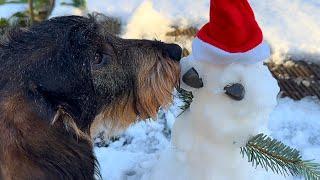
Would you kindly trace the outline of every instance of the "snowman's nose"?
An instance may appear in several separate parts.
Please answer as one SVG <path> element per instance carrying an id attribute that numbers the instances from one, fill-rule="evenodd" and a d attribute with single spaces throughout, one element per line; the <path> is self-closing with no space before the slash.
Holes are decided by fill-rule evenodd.
<path id="1" fill-rule="evenodd" d="M 240 101 L 244 99 L 245 95 L 245 89 L 243 85 L 239 83 L 233 83 L 235 84 L 231 84 L 224 87 L 225 93 L 226 94 L 231 98 L 235 100 Z"/>

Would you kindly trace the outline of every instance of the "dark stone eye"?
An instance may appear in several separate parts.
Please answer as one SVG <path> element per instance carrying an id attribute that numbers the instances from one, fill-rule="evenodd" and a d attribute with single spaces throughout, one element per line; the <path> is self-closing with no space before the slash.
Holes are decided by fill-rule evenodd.
<path id="1" fill-rule="evenodd" d="M 194 69 L 196 68 L 192 68 L 190 69 L 184 74 L 182 78 L 183 82 L 189 86 L 194 88 L 198 88 L 198 89 L 203 87 L 204 85 L 202 79 L 201 77 L 200 79 L 198 72 Z"/>

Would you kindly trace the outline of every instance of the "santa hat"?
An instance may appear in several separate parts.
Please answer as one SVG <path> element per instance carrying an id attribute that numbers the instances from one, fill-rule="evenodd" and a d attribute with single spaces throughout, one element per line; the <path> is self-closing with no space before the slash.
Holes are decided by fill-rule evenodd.
<path id="1" fill-rule="evenodd" d="M 270 55 L 270 47 L 263 39 L 263 35 L 261 30 L 255 19 L 254 14 L 247 0 L 211 0 L 210 7 L 210 21 L 198 32 L 197 37 L 193 40 L 192 47 L 194 59 L 197 60 L 210 61 L 217 64 L 239 63 L 248 64 L 253 63 L 267 59 Z"/>

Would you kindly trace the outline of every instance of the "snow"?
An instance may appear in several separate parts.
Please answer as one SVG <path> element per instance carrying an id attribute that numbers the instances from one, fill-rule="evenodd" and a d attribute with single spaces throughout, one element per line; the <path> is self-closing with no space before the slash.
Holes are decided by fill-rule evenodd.
<path id="1" fill-rule="evenodd" d="M 119 140 L 109 144 L 108 147 L 95 147 L 95 152 L 100 164 L 102 177 L 105 179 L 120 180 L 127 179 L 141 179 L 143 175 L 151 169 L 157 161 L 161 152 L 165 149 L 170 146 L 170 132 L 175 120 L 175 117 L 181 113 L 180 107 L 183 103 L 179 98 L 175 98 L 173 104 L 166 113 L 160 112 L 157 121 L 152 120 L 142 121 L 135 124 L 128 128 L 119 138 Z"/>
<path id="2" fill-rule="evenodd" d="M 56 0 L 55 3 L 55 7 L 52 12 L 50 16 L 51 17 L 59 16 L 64 15 L 85 15 L 85 10 L 68 5 L 63 5 L 60 3 L 72 3 L 72 1 L 70 0 Z"/>
<path id="3" fill-rule="evenodd" d="M 301 151 L 305 159 L 311 159 L 318 158 L 318 162 L 320 162 L 320 123 L 319 119 L 320 115 L 320 103 L 318 99 L 309 97 L 299 101 L 294 101 L 288 98 L 281 99 L 277 107 L 271 115 L 269 128 L 271 132 L 271 136 L 275 138 L 280 139 L 285 143 Z"/>
<path id="4" fill-rule="evenodd" d="M 137 8 L 141 7 L 142 4 L 146 3 L 153 4 L 154 10 L 158 12 L 168 19 L 169 19 L 178 25 L 197 24 L 199 25 L 204 23 L 207 21 L 209 1 L 205 0 L 197 0 L 197 3 L 195 3 L 191 0 L 174 0 L 176 1 L 168 0 L 133 0 L 129 1 L 125 0 L 103 0 L 105 1 L 97 0 L 90 0 L 90 3 L 88 3 L 88 11 L 90 12 L 95 11 L 104 13 L 108 15 L 119 17 L 125 24 L 128 23 L 130 18 Z M 150 16 L 149 14 L 145 14 L 145 16 Z"/>
<path id="5" fill-rule="evenodd" d="M 165 117 L 161 117 L 158 121 L 140 122 L 129 128 L 127 132 L 125 132 L 122 139 L 116 142 L 112 143 L 107 147 L 95 148 L 96 155 L 100 163 L 102 175 L 104 179 L 121 180 L 128 178 L 137 180 L 145 174 L 149 173 L 150 169 L 156 164 L 161 153 L 170 145 L 169 141 L 169 137 L 166 136 L 164 123 L 166 119 Z M 316 159 L 320 164 L 320 133 L 319 129 L 320 125 L 319 116 L 320 118 L 320 103 L 317 99 L 309 97 L 297 102 L 287 98 L 277 100 L 279 103 L 271 114 L 268 129 L 271 136 L 301 151 L 304 159 Z M 166 114 L 171 114 L 168 116 L 174 116 L 172 109 L 179 109 L 176 105 Z M 126 141 L 126 139 L 131 139 L 131 144 L 122 145 L 122 143 Z M 138 133 L 131 133 L 134 131 L 138 131 Z M 127 135 L 128 131 L 131 136 Z M 150 140 L 154 141 L 152 144 Z M 290 180 L 291 178 L 286 178 Z"/>
<path id="6" fill-rule="evenodd" d="M 191 110 L 187 111 L 174 123 L 175 117 L 179 112 L 180 101 L 176 100 L 168 112 L 160 115 L 157 121 L 140 122 L 130 127 L 124 134 L 120 136 L 120 140 L 112 143 L 108 147 L 94 148 L 101 163 L 102 176 L 106 179 L 120 180 L 125 179 L 139 180 L 162 179 L 208 179 L 208 177 L 215 177 L 219 179 L 246 179 L 269 180 L 274 180 L 283 178 L 272 173 L 267 173 L 261 169 L 254 169 L 239 155 L 240 147 L 244 143 L 248 136 L 263 132 L 301 151 L 304 159 L 315 159 L 320 162 L 320 136 L 319 128 L 320 102 L 315 98 L 310 97 L 297 102 L 287 98 L 278 100 L 278 104 L 271 114 L 268 127 L 264 126 L 270 111 L 275 104 L 275 97 L 278 90 L 275 86 L 276 82 L 270 79 L 271 75 L 262 64 L 252 65 L 231 65 L 227 67 L 218 67 L 202 62 L 182 60 L 183 70 L 188 70 L 189 66 L 195 67 L 206 85 L 206 89 L 200 91 L 189 88 L 194 91 L 195 101 L 191 106 Z M 247 98 L 242 102 L 235 102 L 222 95 L 224 84 L 240 81 L 245 85 Z M 169 143 L 171 139 L 169 132 L 173 131 L 173 143 Z M 231 163 L 234 169 L 225 169 L 222 167 L 230 167 Z M 211 142 L 219 144 L 219 146 L 212 146 Z M 236 140 L 237 144 L 229 143 Z M 289 177 L 285 179 L 300 179 Z M 258 81 L 260 86 L 256 87 Z M 214 75 L 216 73 L 221 76 Z M 220 138 L 216 136 L 224 136 Z"/>
<path id="7" fill-rule="evenodd" d="M 15 13 L 18 12 L 26 10 L 27 6 L 26 4 L 7 4 L 5 5 L 0 5 L 0 18 L 8 18 Z"/>
<path id="8" fill-rule="evenodd" d="M 269 41 L 273 48 L 273 58 L 278 62 L 283 60 L 283 56 L 291 56 L 295 59 L 307 58 L 309 60 L 320 61 L 320 37 L 319 39 L 320 31 L 320 4 L 318 0 L 269 0 L 267 1 L 251 0 L 251 3 L 256 14 L 258 22 L 260 23 L 267 41 Z"/>
<path id="9" fill-rule="evenodd" d="M 153 165 L 157 155 L 156 153 L 163 149 L 169 145 L 169 140 L 164 136 L 163 131 L 163 124 L 154 122 L 141 122 L 129 128 L 127 132 L 120 138 L 120 140 L 110 144 L 108 148 L 95 148 L 95 152 L 98 159 L 101 167 L 101 171 L 103 179 L 109 179 L 120 180 L 125 179 L 129 177 L 137 179 L 140 179 L 147 169 L 149 169 Z"/>
<path id="10" fill-rule="evenodd" d="M 122 180 L 123 179 L 144 179 L 157 178 L 165 179 L 169 177 L 174 178 L 172 175 L 181 174 L 180 179 L 185 179 L 184 175 L 190 175 L 186 169 L 182 168 L 185 164 L 174 163 L 180 161 L 185 162 L 187 158 L 183 153 L 175 152 L 170 142 L 170 138 L 167 134 L 174 125 L 174 117 L 173 113 L 169 112 L 164 116 L 159 118 L 158 122 L 139 123 L 130 127 L 128 131 L 132 132 L 132 129 L 138 129 L 139 133 L 131 133 L 129 139 L 132 144 L 122 144 L 117 142 L 111 143 L 107 148 L 97 148 L 99 160 L 112 159 L 109 164 L 104 162 L 101 167 L 103 177 L 106 179 Z M 320 5 L 313 1 L 307 3 L 304 1 L 295 1 L 291 6 L 291 2 L 287 1 L 284 7 L 278 6 L 271 2 L 251 1 L 253 7 L 256 11 L 257 17 L 265 34 L 266 40 L 270 42 L 273 49 L 273 58 L 277 61 L 283 61 L 285 55 L 301 56 L 305 53 L 313 54 L 316 58 L 319 51 L 318 30 L 320 26 L 315 9 Z M 117 3 L 108 4 L 108 8 L 105 9 L 101 1 L 98 6 L 89 6 L 89 11 L 94 10 L 98 10 L 110 15 L 120 13 L 118 15 L 124 24 L 129 24 L 123 27 L 124 31 L 124 37 L 158 39 L 166 41 L 171 41 L 162 34 L 170 29 L 170 25 L 178 25 L 184 27 L 192 25 L 199 28 L 207 21 L 208 7 L 208 1 L 202 0 L 195 2 L 183 1 L 133 1 L 127 2 L 117 1 Z M 286 99 L 280 99 L 279 104 L 271 115 L 269 128 L 260 128 L 272 136 L 288 144 L 298 148 L 306 159 L 314 159 L 319 157 L 319 149 L 320 145 L 318 136 L 312 135 L 311 131 L 317 132 L 320 128 L 315 128 L 314 123 L 317 119 L 319 110 L 312 111 L 307 114 L 312 115 L 313 121 L 307 120 L 303 117 L 304 110 L 293 109 L 285 113 L 286 118 L 274 114 L 278 112 L 280 113 L 288 106 L 292 108 L 297 108 L 300 103 L 307 107 L 311 104 L 313 108 L 318 106 L 312 101 L 291 102 Z M 289 119 L 294 119 L 291 117 L 296 117 L 295 121 L 290 121 L 292 126 L 287 129 L 295 128 L 299 123 L 306 124 L 314 128 L 306 129 L 296 136 L 286 136 L 283 134 L 275 134 L 283 131 L 280 127 L 288 124 Z M 270 174 L 266 175 L 262 170 L 253 171 L 258 179 L 276 179 Z M 190 49 L 191 45 L 190 40 L 181 40 L 180 44 Z M 308 37 L 305 37 L 305 25 L 310 23 L 312 27 L 308 32 Z M 258 98 L 262 103 L 269 100 L 262 95 Z M 126 131 L 120 141 L 125 142 L 128 136 Z M 151 128 L 154 132 L 150 134 L 150 126 L 154 127 L 155 123 L 159 123 L 158 128 Z M 298 9 L 293 7 L 303 6 L 300 4 L 311 7 L 308 9 L 304 8 Z M 240 161 L 240 157 L 235 150 L 233 154 L 237 154 L 236 159 Z M 294 146 L 291 141 L 295 139 L 299 140 Z M 304 139 L 311 139 L 313 143 L 312 145 Z M 191 146 L 197 146 L 188 140 L 185 144 L 191 143 Z M 289 11 L 281 11 L 288 6 Z M 278 13 L 275 19 L 273 10 Z M 291 16 L 291 12 L 295 12 L 295 17 Z M 241 163 L 248 168 L 249 164 Z M 171 109 L 179 109 L 176 105 Z M 202 151 L 197 155 L 203 156 Z M 258 82 L 252 79 L 251 83 Z M 285 4 L 283 0 L 279 5 Z M 121 152 L 118 157 L 114 155 Z M 302 21 L 294 21 L 299 18 Z M 125 165 L 117 163 L 121 163 L 125 161 Z M 279 126 L 279 130 L 274 128 Z M 170 121 L 166 120 L 169 116 Z M 118 146 L 113 147 L 114 143 Z M 276 123 L 275 127 L 271 126 Z M 210 171 L 209 165 L 207 170 Z M 268 86 L 264 89 L 268 90 Z M 105 151 L 101 155 L 101 151 Z M 151 172 L 155 173 L 150 175 Z"/>
<path id="11" fill-rule="evenodd" d="M 196 69 L 203 81 L 204 87 L 199 89 L 195 89 L 188 86 L 182 82 L 182 88 L 193 91 L 194 98 L 189 110 L 183 113 L 181 117 L 177 119 L 172 130 L 172 147 L 162 154 L 154 169 L 152 169 L 149 179 L 156 180 L 164 179 L 173 180 L 182 180 L 186 179 L 194 180 L 201 179 L 208 180 L 214 178 L 221 180 L 238 179 L 261 179 L 261 177 L 268 177 L 268 174 L 262 174 L 253 173 L 253 169 L 248 162 L 239 155 L 239 149 L 245 145 L 249 138 L 261 132 L 261 129 L 267 129 L 267 121 L 270 113 L 277 104 L 277 96 L 279 89 L 277 82 L 272 76 L 267 67 L 262 62 L 248 65 L 237 63 L 225 65 L 218 65 L 208 61 L 203 61 L 197 60 L 195 55 L 191 55 L 181 60 L 182 74 L 184 74 L 191 68 Z M 243 85 L 245 89 L 245 97 L 241 101 L 237 101 L 227 96 L 224 91 L 224 87 L 235 83 L 239 83 Z"/>
<path id="12" fill-rule="evenodd" d="M 273 50 L 273 54 L 272 58 L 277 62 L 282 62 L 285 58 L 290 57 L 297 59 L 307 58 L 314 61 L 320 61 L 320 10 L 319 12 L 320 4 L 318 0 L 270 0 L 266 1 L 254 0 L 249 0 L 255 12 L 258 21 L 262 28 L 266 39 L 271 45 Z M 194 26 L 199 28 L 208 21 L 209 5 L 209 0 L 197 0 L 196 4 L 193 0 L 177 0 L 173 1 L 169 0 L 133 0 L 128 2 L 127 0 L 108 0 L 104 1 L 96 0 L 92 0 L 88 5 L 88 12 L 96 11 L 105 13 L 112 16 L 120 17 L 124 24 L 127 24 L 135 14 L 136 9 L 138 9 L 145 3 L 153 4 L 153 9 L 167 19 L 167 22 L 171 22 L 171 25 L 177 25 L 181 27 Z M 143 18 L 149 18 L 147 26 L 156 27 L 167 27 L 166 23 L 161 23 L 164 21 L 158 21 L 158 16 L 154 17 L 145 11 Z M 155 38 L 160 39 L 157 35 L 162 33 L 164 28 L 160 28 L 159 31 L 151 31 L 155 34 L 151 39 Z M 147 27 L 144 23 L 142 27 Z M 151 8 L 146 6 L 146 9 Z"/>
<path id="13" fill-rule="evenodd" d="M 156 37 L 158 39 L 165 39 L 166 33 L 172 31 L 172 29 L 170 26 L 171 23 L 169 19 L 164 16 L 159 12 L 153 9 L 153 5 L 151 2 L 147 1 L 143 3 L 134 11 L 134 12 L 127 25 L 125 29 L 125 33 L 122 38 L 135 38 L 152 39 Z"/>

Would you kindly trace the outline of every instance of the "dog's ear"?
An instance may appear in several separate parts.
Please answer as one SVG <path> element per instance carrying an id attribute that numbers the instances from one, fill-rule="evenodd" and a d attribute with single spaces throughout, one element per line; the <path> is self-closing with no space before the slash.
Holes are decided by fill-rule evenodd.
<path id="1" fill-rule="evenodd" d="M 187 71 L 183 76 L 182 78 L 183 82 L 189 86 L 194 88 L 198 88 L 198 89 L 203 87 L 203 83 L 202 78 L 200 78 L 198 73 L 193 67 Z"/>

